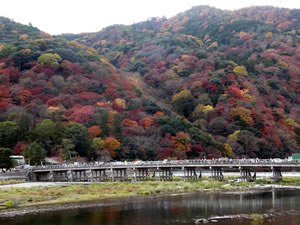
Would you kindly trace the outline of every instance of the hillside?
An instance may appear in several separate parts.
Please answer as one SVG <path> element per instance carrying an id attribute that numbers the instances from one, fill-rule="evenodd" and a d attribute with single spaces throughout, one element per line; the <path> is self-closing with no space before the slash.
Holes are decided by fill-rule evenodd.
<path id="1" fill-rule="evenodd" d="M 17 25 L 4 18 L 0 20 L 2 24 L 13 24 L 14 33 L 4 25 L 0 31 L 0 128 L 0 146 L 11 148 L 17 154 L 21 154 L 25 151 L 25 156 L 30 157 L 39 151 L 39 156 L 57 156 L 66 160 L 73 160 L 82 157 L 92 160 L 125 160 L 152 160 L 172 157 L 181 159 L 199 157 L 215 158 L 223 156 L 232 157 L 257 157 L 261 158 L 286 157 L 292 153 L 299 152 L 300 132 L 299 122 L 300 26 L 300 10 L 292 10 L 269 7 L 255 7 L 232 11 L 224 11 L 204 6 L 200 6 L 179 14 L 172 18 L 154 18 L 130 26 L 114 25 L 96 33 L 70 34 L 52 37 L 29 26 Z"/>

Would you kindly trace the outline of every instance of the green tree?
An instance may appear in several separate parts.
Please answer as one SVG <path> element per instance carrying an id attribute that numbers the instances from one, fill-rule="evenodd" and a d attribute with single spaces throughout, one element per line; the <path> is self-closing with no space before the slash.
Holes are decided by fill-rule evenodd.
<path id="1" fill-rule="evenodd" d="M 62 158 L 65 160 L 71 160 L 77 156 L 77 152 L 75 150 L 75 145 L 72 141 L 71 139 L 62 139 L 61 150 Z"/>
<path id="2" fill-rule="evenodd" d="M 4 148 L 0 147 L 0 167 L 3 171 L 4 168 L 7 169 L 11 168 L 13 164 L 11 159 L 10 157 L 13 153 L 11 149 L 9 148 Z"/>
<path id="3" fill-rule="evenodd" d="M 142 155 L 140 150 L 138 146 L 128 137 L 125 137 L 123 141 L 119 148 L 116 151 L 116 158 L 119 160 L 131 159 L 129 160 L 141 159 L 142 157 Z"/>
<path id="4" fill-rule="evenodd" d="M 81 156 L 89 156 L 90 144 L 88 136 L 88 129 L 79 123 L 73 122 L 68 124 L 64 127 L 64 138 L 72 140 L 72 144 L 73 142 L 75 146 L 74 148 L 77 153 Z"/>
<path id="5" fill-rule="evenodd" d="M 38 59 L 38 63 L 39 63 L 43 66 L 47 65 L 55 67 L 58 67 L 60 62 L 62 61 L 61 57 L 58 54 L 54 53 L 55 54 L 51 53 L 44 53 L 46 54 L 42 54 Z"/>
<path id="6" fill-rule="evenodd" d="M 0 147 L 6 147 L 11 148 L 17 143 L 19 135 L 19 127 L 16 122 L 8 121 L 4 122 L 0 122 Z"/>
<path id="7" fill-rule="evenodd" d="M 95 138 L 92 140 L 91 147 L 91 148 L 93 152 L 94 153 L 98 156 L 101 156 L 102 154 L 103 148 L 104 150 L 104 141 L 100 138 Z"/>
<path id="8" fill-rule="evenodd" d="M 34 142 L 29 145 L 30 146 L 25 147 L 24 156 L 28 164 L 33 165 L 39 165 L 44 161 L 46 156 L 46 152 L 42 145 L 36 142 Z"/>
<path id="9" fill-rule="evenodd" d="M 122 138 L 122 131 L 123 131 L 122 127 L 121 118 L 120 114 L 115 114 L 113 119 L 112 130 L 112 134 L 119 140 L 123 139 Z"/>
<path id="10" fill-rule="evenodd" d="M 58 145 L 61 143 L 62 135 L 62 127 L 58 122 L 57 124 L 52 121 L 48 119 L 46 119 L 41 122 L 42 123 L 37 124 L 36 128 L 32 131 L 32 133 L 33 137 L 31 139 L 39 142 L 44 144 L 45 147 L 48 153 L 53 147 L 54 146 Z"/>
<path id="11" fill-rule="evenodd" d="M 24 140 L 28 133 L 30 129 L 31 123 L 31 119 L 27 113 L 22 113 L 16 120 L 17 123 L 20 129 L 19 138 L 19 140 Z"/>
<path id="12" fill-rule="evenodd" d="M 180 114 L 185 116 L 186 117 L 194 110 L 195 106 L 195 101 L 190 91 L 185 89 L 176 94 L 172 97 L 172 104 L 176 111 Z"/>
<path id="13" fill-rule="evenodd" d="M 104 110 L 102 114 L 100 116 L 100 124 L 99 124 L 102 131 L 101 136 L 104 137 L 105 137 L 109 136 L 110 132 L 110 129 L 108 125 L 109 119 L 109 112 L 108 114 L 107 110 Z"/>

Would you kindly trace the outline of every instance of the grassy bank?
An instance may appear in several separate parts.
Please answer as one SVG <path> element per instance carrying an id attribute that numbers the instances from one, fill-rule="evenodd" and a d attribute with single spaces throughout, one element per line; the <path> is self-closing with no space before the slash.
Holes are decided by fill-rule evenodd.
<path id="1" fill-rule="evenodd" d="M 151 181 L 135 183 L 127 182 L 123 182 L 87 184 L 73 184 L 45 187 L 17 188 L 4 189 L 0 191 L 0 208 L 3 209 L 13 207 L 19 207 L 40 205 L 68 203 L 77 202 L 102 200 L 103 199 L 136 196 L 175 193 L 191 192 L 193 191 L 210 189 L 211 190 L 226 190 L 254 188 L 257 185 L 272 184 L 272 180 L 259 180 L 255 182 L 235 182 L 233 178 L 228 177 L 223 181 L 216 181 L 205 178 L 195 182 L 186 182 L 181 180 L 177 180 L 170 182 L 165 182 Z M 284 178 L 282 182 L 278 182 L 275 184 L 288 185 L 300 185 L 300 178 Z"/>
<path id="2" fill-rule="evenodd" d="M 9 180 L 0 180 L 0 185 L 8 185 L 13 184 L 24 183 L 24 180 L 20 180 L 13 179 Z"/>

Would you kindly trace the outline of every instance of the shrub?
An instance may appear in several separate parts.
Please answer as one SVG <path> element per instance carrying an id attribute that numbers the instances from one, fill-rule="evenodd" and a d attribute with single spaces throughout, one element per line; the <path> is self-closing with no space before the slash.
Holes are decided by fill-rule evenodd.
<path id="1" fill-rule="evenodd" d="M 4 203 L 5 208 L 10 208 L 14 207 L 15 204 L 14 201 L 10 200 L 6 201 Z"/>

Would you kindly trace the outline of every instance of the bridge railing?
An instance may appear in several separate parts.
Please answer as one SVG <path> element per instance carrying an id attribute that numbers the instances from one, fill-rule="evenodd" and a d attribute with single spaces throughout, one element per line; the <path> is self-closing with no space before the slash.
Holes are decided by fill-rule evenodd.
<path id="1" fill-rule="evenodd" d="M 281 165 L 300 165 L 300 161 L 291 160 L 293 161 L 287 160 L 259 159 L 219 159 L 213 160 L 198 159 L 194 160 L 175 160 L 153 161 L 121 162 L 100 162 L 78 163 L 66 163 L 58 165 L 52 165 L 36 166 L 30 167 L 30 169 L 37 170 L 61 169 L 70 169 L 91 168 L 95 167 L 99 168 L 104 167 L 127 167 L 156 166 L 160 167 L 161 166 L 183 166 L 196 165 L 200 166 L 221 165 L 276 165 L 280 166 Z"/>

